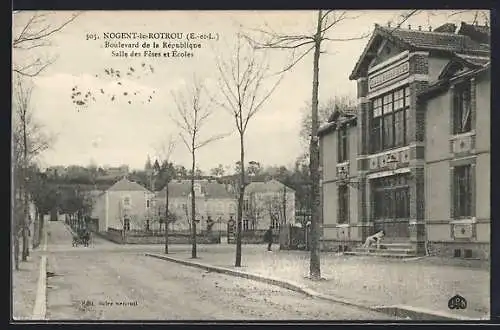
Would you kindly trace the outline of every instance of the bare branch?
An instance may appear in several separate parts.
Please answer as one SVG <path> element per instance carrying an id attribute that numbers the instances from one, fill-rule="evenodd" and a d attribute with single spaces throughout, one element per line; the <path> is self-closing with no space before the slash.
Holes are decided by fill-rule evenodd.
<path id="1" fill-rule="evenodd" d="M 203 147 L 212 142 L 223 139 L 224 138 L 231 134 L 232 133 L 223 133 L 225 134 L 221 134 L 213 136 L 205 140 L 200 142 L 196 145 L 195 144 L 195 149 L 198 149 Z"/>
<path id="2" fill-rule="evenodd" d="M 60 31 L 65 27 L 72 22 L 79 16 L 80 16 L 81 12 L 77 12 L 79 13 L 74 14 L 67 20 L 61 24 L 57 26 L 52 28 L 49 24 L 36 30 L 36 22 L 37 24 L 39 19 L 46 15 L 38 13 L 33 14 L 23 28 L 19 34 L 13 38 L 12 47 L 15 48 L 20 48 L 23 43 L 26 43 L 46 39 L 52 35 Z"/>
<path id="3" fill-rule="evenodd" d="M 33 49 L 47 47 L 51 45 L 50 40 L 54 34 L 58 33 L 69 24 L 73 22 L 82 13 L 80 12 L 72 15 L 71 17 L 60 24 L 53 26 L 47 18 L 47 13 L 34 12 L 22 26 L 17 34 L 14 32 L 12 43 L 13 50 L 18 51 L 30 51 Z M 21 65 L 18 63 L 13 62 L 13 71 L 21 76 L 30 77 L 34 77 L 38 75 L 50 65 L 54 63 L 57 58 L 55 57 L 51 59 L 42 60 L 38 58 L 27 65 Z M 14 12 L 14 16 L 19 15 L 19 12 Z"/>

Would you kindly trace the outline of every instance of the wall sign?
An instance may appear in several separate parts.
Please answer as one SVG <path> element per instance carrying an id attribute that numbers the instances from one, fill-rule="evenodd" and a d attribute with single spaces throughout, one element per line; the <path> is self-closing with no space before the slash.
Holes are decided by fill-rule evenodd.
<path id="1" fill-rule="evenodd" d="M 471 223 L 462 223 L 460 224 L 454 224 L 452 225 L 453 235 L 454 238 L 465 239 L 463 238 L 469 239 L 473 238 L 473 224 Z"/>
<path id="2" fill-rule="evenodd" d="M 401 77 L 409 72 L 409 62 L 404 62 L 382 73 L 374 75 L 370 77 L 368 83 L 370 91 L 390 81 Z"/>

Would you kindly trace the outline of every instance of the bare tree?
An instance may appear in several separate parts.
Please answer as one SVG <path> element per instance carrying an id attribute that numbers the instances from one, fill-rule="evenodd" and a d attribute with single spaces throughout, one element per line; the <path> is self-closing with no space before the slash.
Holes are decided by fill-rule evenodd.
<path id="1" fill-rule="evenodd" d="M 30 220 L 29 207 L 30 193 L 28 188 L 30 176 L 29 169 L 30 165 L 40 153 L 48 148 L 50 143 L 50 137 L 43 132 L 40 125 L 34 120 L 33 112 L 30 105 L 33 86 L 31 81 L 20 76 L 15 76 L 13 108 L 13 128 L 12 139 L 14 152 L 12 162 L 14 173 L 14 198 L 14 204 L 22 203 L 22 219 L 17 218 L 18 221 L 13 228 L 19 228 L 22 234 L 23 242 L 22 260 L 26 261 L 29 254 L 29 230 Z M 19 233 L 14 232 L 14 244 L 18 244 L 17 238 Z M 19 211 L 21 208 L 13 208 Z"/>
<path id="2" fill-rule="evenodd" d="M 201 132 L 207 121 L 213 113 L 213 108 L 210 101 L 206 96 L 206 92 L 204 84 L 195 77 L 190 85 L 187 86 L 185 90 L 172 93 L 174 98 L 178 113 L 178 118 L 172 116 L 173 121 L 175 122 L 181 131 L 179 135 L 182 141 L 190 153 L 192 161 L 190 174 L 191 184 L 191 202 L 192 258 L 197 258 L 196 239 L 196 205 L 194 183 L 196 172 L 196 151 L 203 147 L 226 136 L 228 134 L 220 134 L 212 135 L 207 138 L 202 138 Z"/>
<path id="3" fill-rule="evenodd" d="M 305 34 L 299 34 L 293 35 L 276 33 L 275 31 L 269 30 L 253 29 L 261 34 L 261 40 L 257 41 L 253 38 L 249 37 L 256 49 L 279 49 L 292 51 L 293 59 L 291 63 L 285 70 L 291 69 L 311 52 L 313 52 L 313 75 L 311 109 L 311 130 L 309 149 L 309 163 L 311 179 L 311 206 L 312 210 L 311 225 L 311 248 L 310 271 L 310 278 L 316 280 L 321 278 L 319 253 L 320 223 L 320 208 L 319 181 L 320 177 L 319 168 L 319 150 L 317 133 L 319 128 L 318 113 L 319 65 L 320 55 L 325 52 L 322 48 L 323 41 L 330 41 L 332 42 L 353 40 L 366 38 L 368 34 L 346 38 L 335 38 L 328 35 L 334 27 L 343 21 L 350 19 L 355 19 L 359 16 L 348 15 L 346 11 L 340 12 L 333 10 L 318 10 L 315 33 L 313 35 Z M 398 14 L 395 20 L 397 23 L 394 29 L 398 28 L 405 22 L 420 12 L 419 10 L 407 10 Z M 474 20 L 477 21 L 477 17 L 482 14 L 477 13 Z M 297 51 L 299 51 L 299 55 L 295 56 Z"/>
<path id="4" fill-rule="evenodd" d="M 319 126 L 322 123 L 326 123 L 335 110 L 342 112 L 352 112 L 356 110 L 356 103 L 355 99 L 345 95 L 343 96 L 336 96 L 329 99 L 323 103 L 318 105 L 318 116 Z M 310 103 L 308 103 L 304 109 L 303 116 L 301 122 L 301 128 L 299 134 L 301 139 L 305 142 L 309 142 L 311 134 L 311 120 Z"/>
<path id="5" fill-rule="evenodd" d="M 171 215 L 169 211 L 169 184 L 175 176 L 175 168 L 173 164 L 170 160 L 176 145 L 176 141 L 173 137 L 173 135 L 170 135 L 166 143 L 162 144 L 158 151 L 157 150 L 157 155 L 160 160 L 162 164 L 161 166 L 159 175 L 164 176 L 165 180 L 165 192 L 166 196 L 165 203 L 165 254 L 169 254 L 168 248 L 168 244 L 169 226 L 170 220 L 175 219 Z M 161 223 L 160 225 L 160 232 L 161 230 Z"/>
<path id="6" fill-rule="evenodd" d="M 210 171 L 210 175 L 220 178 L 221 177 L 225 174 L 224 166 L 221 164 L 220 164 L 216 167 L 211 169 Z"/>
<path id="7" fill-rule="evenodd" d="M 268 77 L 269 67 L 268 62 L 266 57 L 261 57 L 255 49 L 251 47 L 242 34 L 238 33 L 236 40 L 236 49 L 232 54 L 232 58 L 224 59 L 219 55 L 216 59 L 216 63 L 219 74 L 219 86 L 222 96 L 217 104 L 229 112 L 233 118 L 236 127 L 239 134 L 240 150 L 240 180 L 239 189 L 236 242 L 236 254 L 235 267 L 241 267 L 241 242 L 242 210 L 245 187 L 247 183 L 245 179 L 245 147 L 244 143 L 245 135 L 249 122 L 259 111 L 275 90 L 281 81 L 282 76 L 271 84 L 265 84 Z"/>
<path id="8" fill-rule="evenodd" d="M 13 61 L 13 71 L 18 74 L 27 77 L 34 77 L 38 75 L 50 65 L 55 62 L 56 58 L 43 58 L 39 55 L 33 56 L 28 56 L 33 54 L 32 49 L 48 47 L 51 45 L 51 37 L 62 30 L 77 18 L 81 13 L 75 13 L 62 22 L 54 24 L 54 16 L 49 12 L 38 12 L 30 13 L 22 11 L 15 11 L 13 14 L 13 30 L 12 47 L 16 54 L 15 58 L 22 57 L 26 57 L 26 63 L 21 64 L 18 59 Z"/>
<path id="9" fill-rule="evenodd" d="M 324 41 L 346 41 L 366 38 L 368 34 L 346 38 L 334 38 L 328 35 L 331 29 L 343 21 L 358 18 L 357 16 L 348 15 L 346 11 L 340 12 L 332 10 L 318 10 L 315 33 L 312 35 L 303 34 L 299 35 L 294 35 L 280 34 L 273 31 L 269 31 L 256 29 L 261 35 L 262 41 L 257 41 L 253 38 L 249 37 L 255 49 L 275 49 L 288 50 L 292 51 L 293 59 L 290 64 L 284 70 L 290 70 L 312 51 L 313 53 L 313 75 L 311 109 L 311 132 L 309 148 L 310 160 L 309 164 L 311 177 L 312 200 L 311 239 L 310 278 L 317 281 L 321 277 L 319 251 L 320 225 L 321 221 L 320 216 L 320 205 L 319 182 L 320 178 L 319 167 L 319 148 L 317 135 L 319 126 L 318 115 L 319 64 L 320 58 L 320 54 L 325 52 L 321 48 Z M 297 57 L 295 52 L 302 50 Z"/>

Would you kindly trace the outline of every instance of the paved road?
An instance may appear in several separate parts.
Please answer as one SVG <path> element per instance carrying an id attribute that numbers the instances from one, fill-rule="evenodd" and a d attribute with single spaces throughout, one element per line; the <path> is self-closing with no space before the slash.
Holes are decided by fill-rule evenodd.
<path id="1" fill-rule="evenodd" d="M 230 276 L 213 273 L 144 256 L 142 252 L 126 248 L 119 253 L 121 246 L 104 241 L 96 241 L 95 248 L 71 248 L 71 238 L 61 223 L 51 223 L 48 251 L 48 271 L 56 274 L 48 279 L 48 295 L 47 318 L 51 320 L 76 319 L 119 320 L 229 320 L 247 320 L 258 319 L 277 320 L 281 319 L 312 320 L 325 320 L 388 319 L 387 315 L 362 310 L 312 298 L 287 290 L 261 283 Z"/>

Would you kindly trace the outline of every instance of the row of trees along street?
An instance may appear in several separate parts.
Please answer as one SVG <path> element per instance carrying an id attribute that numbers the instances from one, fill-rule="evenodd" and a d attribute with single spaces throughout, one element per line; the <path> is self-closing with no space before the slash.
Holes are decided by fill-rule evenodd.
<path id="1" fill-rule="evenodd" d="M 321 54 L 325 54 L 324 44 L 366 38 L 368 34 L 337 38 L 333 36 L 335 26 L 344 21 L 360 18 L 344 11 L 318 10 L 314 33 L 310 34 L 305 33 L 296 35 L 280 34 L 270 29 L 252 29 L 237 33 L 235 48 L 224 55 L 216 55 L 215 65 L 218 75 L 218 85 L 211 88 L 195 76 L 182 91 L 172 92 L 172 98 L 177 109 L 170 115 L 179 128 L 179 138 L 191 155 L 191 169 L 189 174 L 191 181 L 191 197 L 195 195 L 194 183 L 198 150 L 236 131 L 240 142 L 239 165 L 239 178 L 237 182 L 238 206 L 235 266 L 241 267 L 241 238 L 243 198 L 248 179 L 245 157 L 245 134 L 251 121 L 264 106 L 281 82 L 285 73 L 293 69 L 297 63 L 303 61 L 312 53 L 312 88 L 310 116 L 306 118 L 309 141 L 309 149 L 304 156 L 309 158 L 307 174 L 302 186 L 307 186 L 309 203 L 311 210 L 311 239 L 310 278 L 316 280 L 321 278 L 319 253 L 320 213 L 319 185 L 320 180 L 319 148 L 317 135 L 320 121 L 319 114 L 319 79 Z M 225 109 L 232 117 L 234 125 L 232 131 L 206 135 L 205 128 L 214 111 L 219 108 Z M 291 52 L 292 60 L 281 70 L 274 72 L 270 69 L 267 57 L 268 51 L 274 49 Z M 97 91 L 88 91 L 82 94 L 75 85 L 72 89 L 73 101 L 79 111 L 93 101 Z M 19 174 L 21 186 L 27 188 L 27 143 L 24 137 L 24 150 L 16 168 Z M 34 63 L 23 66 L 14 64 L 14 70 L 19 76 L 30 77 L 36 76 L 40 71 L 25 72 L 41 62 L 40 59 Z M 33 29 L 32 22 L 37 20 L 29 20 L 25 27 L 21 29 L 18 38 L 14 38 L 13 47 L 20 49 L 24 40 L 29 40 L 34 38 L 26 38 L 26 32 Z M 172 178 L 170 152 L 162 154 L 163 174 L 167 182 Z M 195 198 L 192 198 L 191 213 L 193 226 L 192 241 L 192 257 L 197 258 L 195 218 Z M 419 12 L 416 9 L 397 15 L 395 29 Z M 119 84 L 120 70 L 113 68 L 106 68 L 105 73 Z M 59 30 L 74 19 L 73 17 L 66 23 L 47 34 L 47 29 L 41 29 L 40 41 Z M 25 205 L 22 229 L 26 227 L 28 215 Z M 27 189 L 15 192 L 14 196 L 23 196 Z M 122 93 L 128 97 L 132 97 L 132 90 Z M 149 72 L 154 74 L 154 68 L 149 64 Z M 303 165 L 307 162 L 301 161 L 299 166 L 304 170 Z M 139 70 L 129 67 L 130 73 Z M 109 95 L 110 99 L 114 101 L 115 96 Z M 168 252 L 168 243 L 164 252 Z M 37 148 L 38 153 L 44 149 Z M 106 94 L 101 88 L 100 93 Z"/>
<path id="2" fill-rule="evenodd" d="M 19 271 L 20 261 L 26 261 L 30 253 L 29 238 L 31 233 L 34 248 L 39 245 L 43 228 L 43 214 L 47 213 L 54 201 L 56 194 L 45 186 L 45 182 L 36 167 L 37 157 L 52 144 L 53 139 L 36 120 L 31 99 L 33 88 L 32 78 L 36 77 L 55 61 L 55 58 L 37 56 L 39 50 L 49 47 L 51 37 L 76 19 L 79 14 L 72 15 L 55 25 L 50 13 L 26 13 L 19 11 L 13 11 L 13 36 L 12 40 L 13 56 L 12 76 L 13 82 L 12 123 L 12 153 L 11 171 L 13 187 L 12 192 L 12 203 L 11 226 L 14 266 Z M 37 216 L 31 220 L 30 211 L 30 200 L 34 201 Z M 30 233 L 30 221 L 34 221 L 34 232 Z M 20 251 L 20 239 L 22 239 L 22 251 Z"/>
<path id="3" fill-rule="evenodd" d="M 345 41 L 366 38 L 366 35 L 349 38 L 334 38 L 327 36 L 334 26 L 343 21 L 358 18 L 349 15 L 345 12 L 330 10 L 325 11 L 319 10 L 317 14 L 317 26 L 313 35 L 280 35 L 271 30 L 252 29 L 247 33 L 237 32 L 235 49 L 226 53 L 226 57 L 220 54 L 216 56 L 215 64 L 219 75 L 217 87 L 220 93 L 214 93 L 201 81 L 194 76 L 191 82 L 183 91 L 171 93 L 177 109 L 177 113 L 172 113 L 171 118 L 178 126 L 180 139 L 191 155 L 191 187 L 192 259 L 197 257 L 196 241 L 195 196 L 194 182 L 195 178 L 196 154 L 199 149 L 232 133 L 224 132 L 202 138 L 203 128 L 216 108 L 224 108 L 231 116 L 240 141 L 239 178 L 236 184 L 238 200 L 235 266 L 241 268 L 241 236 L 244 192 L 248 183 L 245 158 L 245 134 L 251 120 L 263 107 L 282 80 L 285 73 L 290 70 L 310 53 L 313 52 L 313 75 L 311 105 L 311 114 L 309 154 L 309 173 L 308 180 L 311 215 L 311 247 L 310 278 L 315 280 L 321 278 L 319 256 L 320 214 L 319 183 L 320 179 L 319 166 L 319 150 L 317 134 L 319 126 L 318 109 L 319 63 L 323 42 Z M 266 57 L 268 49 L 292 50 L 292 61 L 278 72 L 272 72 Z M 72 89 L 73 95 L 84 95 L 79 99 L 74 101 L 79 110 L 91 102 L 94 91 L 76 92 L 76 87 Z M 107 68 L 104 73 L 114 79 L 120 79 L 118 68 Z M 405 13 L 401 24 L 416 12 Z M 296 56 L 296 51 L 306 48 L 300 55 Z M 129 72 L 139 71 L 130 66 Z M 125 91 L 124 95 L 131 95 L 131 91 Z M 153 66 L 149 65 L 150 72 L 154 72 Z M 252 36 L 252 32 L 257 32 L 259 36 Z M 114 96 L 108 95 L 114 101 Z"/>

